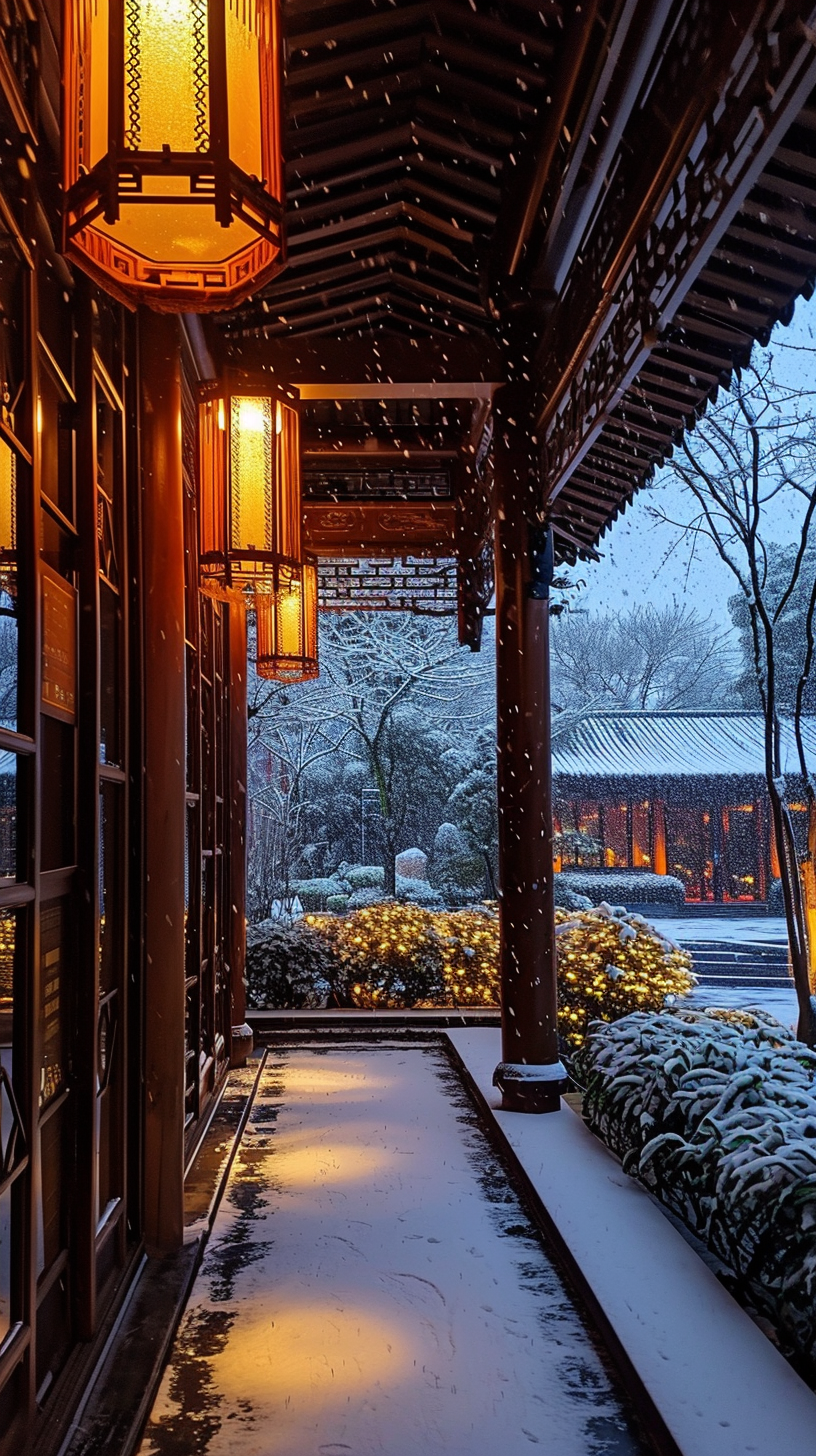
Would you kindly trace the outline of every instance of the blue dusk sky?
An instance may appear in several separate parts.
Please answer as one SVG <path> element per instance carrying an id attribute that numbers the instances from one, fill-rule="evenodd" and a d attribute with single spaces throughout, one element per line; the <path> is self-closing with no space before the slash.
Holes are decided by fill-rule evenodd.
<path id="1" fill-rule="evenodd" d="M 653 519 L 649 508 L 657 506 L 677 521 L 688 521 L 695 513 L 695 503 L 689 492 L 664 469 L 651 487 L 640 492 L 623 517 L 616 521 L 600 543 L 601 562 L 583 564 L 571 574 L 585 583 L 574 606 L 594 612 L 624 611 L 638 604 L 665 602 L 675 598 L 695 607 L 703 615 L 710 613 L 720 627 L 731 627 L 726 601 L 734 591 L 734 581 L 710 543 L 697 537 L 695 541 L 679 540 L 680 532 Z M 800 300 L 790 327 L 776 327 L 768 350 L 755 349 L 754 358 L 758 368 L 770 354 L 775 377 L 793 390 L 816 391 L 816 298 L 811 304 Z M 790 520 L 780 514 L 769 534 L 780 541 L 793 538 Z"/>

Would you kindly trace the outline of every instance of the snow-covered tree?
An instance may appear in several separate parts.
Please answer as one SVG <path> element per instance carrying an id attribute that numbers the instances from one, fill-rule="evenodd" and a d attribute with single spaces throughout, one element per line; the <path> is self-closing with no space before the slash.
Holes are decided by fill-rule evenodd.
<path id="1" fill-rule="evenodd" d="M 424 819 L 426 841 L 431 840 L 452 784 L 446 756 L 457 740 L 475 731 L 484 721 L 491 698 L 484 688 L 493 681 L 491 660 L 459 649 L 453 622 L 405 614 L 357 612 L 322 616 L 320 636 L 321 677 L 316 681 L 283 690 L 259 685 L 252 704 L 256 735 L 262 742 L 274 735 L 290 756 L 284 796 L 291 799 L 290 778 L 298 782 L 298 840 L 291 840 L 295 856 L 304 854 L 315 827 L 315 790 L 338 776 L 340 762 L 352 759 L 364 767 L 364 780 L 376 791 L 379 808 L 372 830 L 384 871 L 386 893 L 395 893 L 395 858 L 404 837 L 419 843 Z M 304 741 L 306 756 L 299 776 L 292 765 L 292 738 L 296 747 Z M 303 798 L 306 782 L 311 787 L 308 802 Z"/>
<path id="2" fill-rule="evenodd" d="M 816 976 L 816 785 L 808 767 L 801 719 L 808 697 L 816 639 L 816 531 L 816 424 L 810 395 L 777 382 L 769 367 L 745 370 L 681 445 L 670 467 L 692 495 L 696 508 L 690 520 L 674 523 L 687 534 L 707 536 L 736 585 L 738 603 L 733 610 L 749 655 L 755 689 L 764 724 L 765 776 L 779 860 L 792 966 L 799 1008 L 798 1036 L 816 1045 L 816 1003 L 810 991 Z M 792 717 L 799 763 L 797 797 L 804 791 L 808 808 L 807 852 L 800 864 L 781 756 L 780 714 L 785 711 Z M 780 532 L 789 544 L 780 549 Z M 670 519 L 658 508 L 659 519 Z"/>
<path id="3" fill-rule="evenodd" d="M 774 616 L 774 648 L 777 698 L 780 710 L 788 713 L 794 710 L 807 642 L 807 620 L 811 588 L 816 575 L 816 542 L 810 543 L 797 570 L 797 546 L 768 541 L 767 551 L 765 595 Z M 736 685 L 741 699 L 748 708 L 760 708 L 761 702 L 755 665 L 753 627 L 749 603 L 741 590 L 729 598 L 728 607 L 739 638 L 741 666 Z M 805 711 L 812 713 L 816 708 L 816 678 L 811 673 L 804 687 L 803 704 Z M 795 575 L 793 590 L 788 589 Z"/>
<path id="4" fill-rule="evenodd" d="M 732 677 L 732 663 L 726 633 L 716 630 L 709 615 L 703 616 L 683 603 L 673 602 L 659 606 L 637 606 L 623 613 L 567 611 L 552 622 L 553 700 L 563 708 L 585 705 L 594 709 L 661 710 L 708 707 L 723 701 Z"/>

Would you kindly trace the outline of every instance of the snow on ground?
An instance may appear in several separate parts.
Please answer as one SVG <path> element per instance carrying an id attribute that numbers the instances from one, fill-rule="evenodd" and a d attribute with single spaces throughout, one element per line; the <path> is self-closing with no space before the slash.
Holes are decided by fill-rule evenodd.
<path id="1" fill-rule="evenodd" d="M 718 943 L 725 946 L 785 946 L 788 941 L 784 917 L 676 917 L 651 912 L 647 918 L 662 932 L 694 953 L 695 942 Z M 723 969 L 723 979 L 711 979 L 695 988 L 688 1000 L 697 1007 L 716 1006 L 741 1009 L 760 1007 L 776 1017 L 786 1026 L 795 1027 L 797 1016 L 797 1004 L 792 984 L 763 985 L 762 980 L 771 977 L 743 978 L 745 984 L 739 984 L 739 970 L 735 967 L 732 981 L 725 962 Z"/>
<path id="2" fill-rule="evenodd" d="M 673 917 L 670 913 L 664 916 L 656 909 L 650 910 L 646 918 L 670 938 L 682 944 L 691 944 L 695 941 L 711 941 L 742 944 L 763 943 L 784 944 L 787 939 L 785 917 Z"/>
<path id="3" fill-rule="evenodd" d="M 643 1456 L 640 1441 L 561 1278 L 528 1220 L 441 1049 L 367 1045 L 274 1050 L 269 1059 L 141 1447 L 141 1456 L 376 1456 L 517 1456 L 535 1446 L 559 1456 Z"/>
<path id="4" fill-rule="evenodd" d="M 728 986 L 707 984 L 698 986 L 684 1001 L 684 1005 L 690 1003 L 697 1008 L 712 1006 L 745 1009 L 758 1007 L 770 1013 L 786 1026 L 795 1029 L 797 1018 L 797 1004 L 793 985 L 767 986 Z"/>

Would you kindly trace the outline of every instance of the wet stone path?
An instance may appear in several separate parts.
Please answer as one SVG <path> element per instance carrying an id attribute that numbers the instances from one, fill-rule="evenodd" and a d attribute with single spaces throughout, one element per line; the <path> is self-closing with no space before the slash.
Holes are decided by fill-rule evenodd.
<path id="1" fill-rule="evenodd" d="M 644 1451 L 619 1393 L 539 1236 L 511 1188 L 443 1051 L 429 1046 L 365 1045 L 271 1051 L 191 1298 L 141 1445 L 140 1456 L 227 1456 L 515 1456 L 539 1448 L 553 1456 L 633 1456 Z"/>

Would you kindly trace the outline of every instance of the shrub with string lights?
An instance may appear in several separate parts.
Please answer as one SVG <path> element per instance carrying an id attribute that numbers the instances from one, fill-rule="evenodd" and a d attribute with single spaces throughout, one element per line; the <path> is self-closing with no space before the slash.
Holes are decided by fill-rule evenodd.
<path id="1" fill-rule="evenodd" d="M 387 901 L 364 907 L 343 919 L 318 916 L 308 917 L 308 922 L 326 937 L 343 965 L 347 992 L 353 1004 L 364 1008 L 435 1007 L 497 1004 L 498 976 L 498 922 L 495 907 L 487 906 L 463 911 L 435 912 L 416 905 Z"/>
<path id="2" fill-rule="evenodd" d="M 366 907 L 346 917 L 310 916 L 307 923 L 322 933 L 340 962 L 350 1003 L 367 1008 L 498 1006 L 500 997 L 498 912 L 494 904 L 448 912 L 435 912 L 413 905 L 385 902 Z M 565 1042 L 573 1048 L 581 1045 L 591 1020 L 613 1021 L 636 1010 L 659 1010 L 692 989 L 691 958 L 641 918 L 604 905 L 589 911 L 556 911 L 559 985 L 559 1027 Z"/>
<path id="3" fill-rule="evenodd" d="M 656 1011 L 671 1005 L 693 988 L 692 958 L 640 916 L 605 904 L 586 911 L 556 911 L 556 932 L 558 952 L 559 1030 L 572 1049 L 582 1045 L 588 1025 L 596 1019 L 611 1023 L 635 1011 Z"/>

